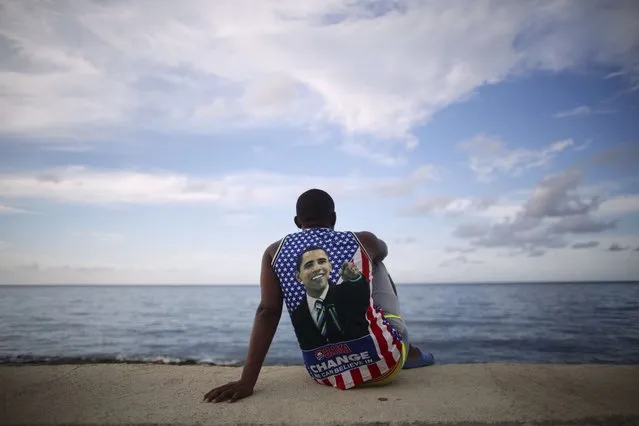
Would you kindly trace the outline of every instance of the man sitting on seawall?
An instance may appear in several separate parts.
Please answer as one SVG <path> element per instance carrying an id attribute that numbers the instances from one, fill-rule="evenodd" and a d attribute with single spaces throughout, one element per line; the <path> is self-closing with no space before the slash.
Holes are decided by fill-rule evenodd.
<path id="1" fill-rule="evenodd" d="M 342 389 L 391 383 L 402 369 L 422 367 L 435 363 L 432 354 L 423 352 L 409 343 L 406 325 L 400 316 L 399 303 L 395 286 L 383 263 L 388 253 L 386 244 L 370 232 L 335 231 L 336 216 L 334 202 L 329 194 L 319 189 L 312 189 L 303 193 L 297 200 L 294 222 L 300 231 L 288 235 L 267 247 L 262 258 L 260 283 L 261 300 L 256 313 L 247 356 L 240 379 L 212 389 L 203 397 L 206 402 L 236 401 L 252 394 L 261 368 L 278 326 L 285 301 L 308 373 L 316 382 Z"/>

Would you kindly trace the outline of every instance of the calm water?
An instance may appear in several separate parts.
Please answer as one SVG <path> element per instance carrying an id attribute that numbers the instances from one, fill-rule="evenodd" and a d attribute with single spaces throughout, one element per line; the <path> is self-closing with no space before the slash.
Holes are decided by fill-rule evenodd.
<path id="1" fill-rule="evenodd" d="M 21 287 L 0 287 L 0 362 L 58 361 L 77 362 L 84 360 L 122 361 L 195 362 L 238 365 L 244 358 L 255 310 L 259 300 L 259 287 L 211 286 L 103 286 Z M 434 353 L 439 363 L 472 363 L 495 362 L 531 363 L 639 363 L 639 284 L 576 284 L 500 284 L 399 286 L 402 308 L 414 343 Z M 265 364 L 302 364 L 288 314 L 284 311 L 280 325 Z"/>

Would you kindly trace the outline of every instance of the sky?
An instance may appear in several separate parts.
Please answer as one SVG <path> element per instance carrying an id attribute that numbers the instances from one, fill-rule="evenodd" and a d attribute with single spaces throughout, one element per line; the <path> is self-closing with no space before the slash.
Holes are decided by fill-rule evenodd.
<path id="1" fill-rule="evenodd" d="M 329 191 L 336 203 L 338 230 L 370 231 L 389 244 L 388 269 L 399 284 L 420 283 L 604 280 L 639 280 L 639 25 L 638 1 L 427 1 L 265 0 L 15 1 L 0 4 L 0 284 L 258 284 L 264 248 L 296 229 L 293 220 L 297 196 L 311 187 Z"/>

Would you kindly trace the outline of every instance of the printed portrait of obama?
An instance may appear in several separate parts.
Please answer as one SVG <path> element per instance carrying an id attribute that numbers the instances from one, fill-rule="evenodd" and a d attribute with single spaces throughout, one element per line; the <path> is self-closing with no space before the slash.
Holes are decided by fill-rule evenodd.
<path id="1" fill-rule="evenodd" d="M 298 281 L 304 285 L 306 294 L 299 306 L 291 315 L 292 323 L 302 349 L 306 350 L 313 349 L 326 344 L 347 341 L 368 335 L 368 323 L 366 315 L 370 300 L 370 285 L 366 278 L 353 263 L 345 262 L 341 265 L 339 274 L 343 281 L 338 285 L 330 282 L 330 275 L 332 271 L 332 266 L 328 253 L 320 246 L 310 246 L 303 251 L 297 260 L 295 275 Z"/>

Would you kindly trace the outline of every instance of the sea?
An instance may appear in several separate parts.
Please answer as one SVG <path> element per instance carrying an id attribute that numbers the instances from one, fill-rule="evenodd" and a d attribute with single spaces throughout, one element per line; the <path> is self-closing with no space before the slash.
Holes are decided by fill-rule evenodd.
<path id="1" fill-rule="evenodd" d="M 66 285 L 62 286 L 0 286 L 0 364 L 48 364 L 102 362 L 107 363 L 139 363 L 241 365 L 245 358 L 253 321 L 260 294 L 258 286 L 239 286 L 147 285 L 127 286 Z M 408 326 L 412 344 L 433 353 L 438 364 L 471 363 L 538 363 L 639 364 L 639 283 L 609 283 L 522 283 L 398 285 L 402 314 Z M 282 318 L 264 365 L 303 365 L 302 359 L 285 306 Z"/>

